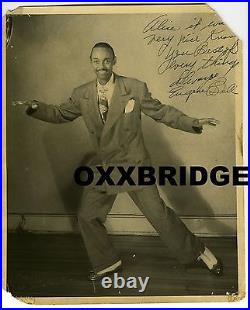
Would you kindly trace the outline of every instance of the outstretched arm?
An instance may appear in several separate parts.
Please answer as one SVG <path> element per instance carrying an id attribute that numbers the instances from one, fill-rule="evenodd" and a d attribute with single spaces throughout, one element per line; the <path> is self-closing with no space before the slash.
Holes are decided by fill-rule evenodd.
<path id="1" fill-rule="evenodd" d="M 190 117 L 185 114 L 177 109 L 169 105 L 162 104 L 159 100 L 152 98 L 151 94 L 148 90 L 146 84 L 144 83 L 141 95 L 142 100 L 141 101 L 141 108 L 142 112 L 155 120 L 155 121 L 163 123 L 168 126 L 177 129 L 188 132 L 195 133 L 202 133 L 203 127 L 205 125 L 215 126 L 219 123 L 216 119 L 212 118 L 207 118 L 199 119 Z"/>
<path id="2" fill-rule="evenodd" d="M 23 105 L 27 106 L 26 113 L 31 116 L 40 120 L 53 123 L 63 123 L 71 121 L 80 116 L 81 114 L 80 108 L 74 90 L 71 96 L 68 101 L 58 106 L 54 105 L 49 105 L 42 102 L 36 100 L 14 101 L 12 105 Z"/>

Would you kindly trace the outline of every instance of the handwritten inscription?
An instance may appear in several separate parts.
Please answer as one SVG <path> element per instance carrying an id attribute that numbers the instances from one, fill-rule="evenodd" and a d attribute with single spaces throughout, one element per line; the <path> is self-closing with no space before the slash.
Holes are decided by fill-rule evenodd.
<path id="1" fill-rule="evenodd" d="M 143 31 L 143 33 L 150 32 L 159 31 L 163 30 L 164 31 L 177 31 L 181 29 L 181 27 L 179 26 L 174 25 L 174 24 L 172 20 L 168 18 L 167 14 L 164 14 L 154 19 L 148 23 L 145 27 Z"/>
<path id="2" fill-rule="evenodd" d="M 239 40 L 232 34 L 227 29 L 222 21 L 208 20 L 198 16 L 194 17 L 189 23 L 183 23 L 181 25 L 167 14 L 162 14 L 148 22 L 142 30 L 143 38 L 146 44 L 149 48 L 153 47 L 159 60 L 157 71 L 159 75 L 166 75 L 171 76 L 171 81 L 169 85 L 169 98 L 174 98 L 178 96 L 184 97 L 186 103 L 195 95 L 199 95 L 214 96 L 224 94 L 230 94 L 237 95 L 237 85 L 232 77 L 234 70 L 239 64 L 238 56 L 239 50 Z"/>

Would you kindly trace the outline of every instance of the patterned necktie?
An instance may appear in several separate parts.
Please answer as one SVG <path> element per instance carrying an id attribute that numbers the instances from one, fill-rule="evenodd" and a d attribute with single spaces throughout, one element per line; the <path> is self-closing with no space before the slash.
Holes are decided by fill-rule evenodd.
<path id="1" fill-rule="evenodd" d="M 108 100 L 106 96 L 105 91 L 100 91 L 100 94 L 98 102 L 100 114 L 102 118 L 103 123 L 105 123 L 107 118 L 108 108 L 109 108 L 108 104 Z"/>

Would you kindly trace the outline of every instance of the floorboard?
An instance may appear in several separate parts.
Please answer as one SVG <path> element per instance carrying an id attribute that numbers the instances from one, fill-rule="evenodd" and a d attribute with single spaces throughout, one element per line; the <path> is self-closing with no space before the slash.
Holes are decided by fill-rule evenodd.
<path id="1" fill-rule="evenodd" d="M 177 263 L 175 259 L 171 258 L 167 249 L 163 245 L 158 237 L 132 236 L 112 236 L 113 243 L 123 260 L 123 270 L 120 274 L 126 279 L 130 277 L 150 277 L 146 290 L 140 293 L 134 288 L 113 288 L 106 289 L 102 287 L 100 283 L 92 283 L 87 280 L 88 272 L 91 268 L 80 235 L 72 234 L 31 234 L 27 233 L 19 234 L 10 233 L 8 237 L 8 262 L 7 275 L 8 289 L 14 296 L 49 297 L 120 296 L 176 296 L 199 295 L 223 295 L 237 293 L 238 286 L 237 275 L 237 246 L 235 238 L 206 238 L 202 240 L 222 259 L 224 266 L 224 276 L 217 278 L 210 274 L 206 269 L 194 267 L 187 268 Z"/>

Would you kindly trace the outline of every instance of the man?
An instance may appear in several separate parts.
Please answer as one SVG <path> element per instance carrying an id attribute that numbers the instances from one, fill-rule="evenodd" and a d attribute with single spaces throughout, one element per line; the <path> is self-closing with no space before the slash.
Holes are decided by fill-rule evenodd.
<path id="1" fill-rule="evenodd" d="M 19 101 L 15 103 L 28 105 L 27 114 L 33 117 L 47 122 L 60 123 L 72 121 L 78 117 L 82 116 L 87 126 L 92 143 L 92 156 L 87 164 L 92 167 L 102 166 L 105 171 L 109 166 L 118 167 L 131 167 L 150 166 L 150 158 L 144 144 L 141 126 L 141 111 L 155 120 L 173 128 L 196 134 L 201 134 L 204 125 L 216 125 L 217 121 L 212 118 L 197 119 L 189 117 L 171 106 L 165 105 L 152 98 L 145 83 L 135 79 L 119 76 L 113 72 L 113 67 L 116 63 L 116 57 L 113 49 L 108 43 L 99 42 L 92 48 L 90 59 L 96 75 L 97 79 L 74 89 L 72 95 L 69 100 L 59 106 L 51 105 L 36 101 Z M 114 186 L 105 184 L 104 187 L 87 187 L 84 192 L 78 214 L 78 220 L 82 236 L 85 243 L 90 260 L 94 270 L 90 275 L 90 280 L 96 280 L 109 273 L 115 272 L 120 268 L 122 263 L 111 243 L 103 224 L 107 215 L 111 209 L 118 192 L 127 192 L 132 199 L 156 230 L 162 240 L 177 259 L 184 264 L 201 260 L 214 275 L 222 275 L 222 264 L 202 243 L 198 238 L 191 233 L 177 216 L 174 211 L 165 205 L 159 194 L 156 186 L 133 187 L 126 184 Z M 112 173 L 113 179 L 116 179 L 118 170 L 114 169 Z"/>

